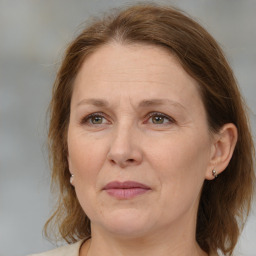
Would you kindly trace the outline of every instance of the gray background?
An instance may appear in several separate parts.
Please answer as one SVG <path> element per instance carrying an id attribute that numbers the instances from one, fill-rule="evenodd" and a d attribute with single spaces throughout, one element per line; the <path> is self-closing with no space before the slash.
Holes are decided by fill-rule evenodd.
<path id="1" fill-rule="evenodd" d="M 135 1 L 96 0 L 92 1 L 86 0 L 69 1 L 65 0 L 0 0 L 0 256 L 13 256 L 46 250 L 54 247 L 42 237 L 42 227 L 49 214 L 52 203 L 50 199 L 49 186 L 50 180 L 49 169 L 47 160 L 46 139 L 47 128 L 46 119 L 46 111 L 50 98 L 51 88 L 58 65 L 65 46 L 77 32 L 80 24 L 93 15 L 98 15 L 110 8 L 119 6 L 125 3 L 135 3 Z M 243 94 L 251 110 L 252 127 L 254 131 L 256 126 L 256 105 L 255 101 L 256 91 L 255 81 L 256 67 L 256 0 L 174 0 L 172 1 L 154 1 L 156 2 L 173 4 L 186 11 L 207 28 L 222 46 L 233 68 L 240 85 Z M 240 240 L 237 250 L 237 255 L 256 255 L 256 214 L 254 205 L 254 212 L 250 217 Z"/>

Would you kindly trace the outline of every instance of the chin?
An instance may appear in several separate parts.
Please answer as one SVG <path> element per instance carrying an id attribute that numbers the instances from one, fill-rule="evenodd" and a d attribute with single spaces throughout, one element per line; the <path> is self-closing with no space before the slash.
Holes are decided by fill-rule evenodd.
<path id="1" fill-rule="evenodd" d="M 150 229 L 149 224 L 150 223 L 148 219 L 145 215 L 138 211 L 134 210 L 127 210 L 122 209 L 124 210 L 119 210 L 114 212 L 110 215 L 111 214 L 104 214 L 104 218 L 102 222 L 101 223 L 101 227 L 103 228 L 109 232 L 117 235 L 122 237 L 131 238 L 140 236 L 146 233 L 146 231 Z"/>

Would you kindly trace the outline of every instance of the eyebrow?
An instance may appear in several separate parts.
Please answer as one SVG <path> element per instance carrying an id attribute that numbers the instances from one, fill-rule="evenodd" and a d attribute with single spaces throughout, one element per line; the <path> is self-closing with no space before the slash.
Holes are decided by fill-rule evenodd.
<path id="1" fill-rule="evenodd" d="M 167 105 L 171 105 L 180 108 L 185 109 L 185 107 L 181 104 L 178 102 L 168 99 L 145 99 L 147 100 L 142 100 L 138 105 L 139 108 L 145 108 L 155 106 Z M 84 105 L 92 105 L 98 107 L 107 107 L 111 104 L 109 102 L 103 99 L 100 99 L 92 98 L 90 99 L 84 99 L 80 101 L 77 105 L 77 106 Z"/>
<path id="2" fill-rule="evenodd" d="M 95 99 L 91 98 L 93 99 L 84 99 L 80 101 L 77 105 L 77 106 L 84 105 L 93 105 L 99 107 L 105 107 L 109 106 L 109 105 L 108 101 L 101 99 Z"/>
<path id="3" fill-rule="evenodd" d="M 181 104 L 178 102 L 168 99 L 151 99 L 147 100 L 144 100 L 139 103 L 139 107 L 143 107 L 141 108 L 154 106 L 169 105 L 173 105 L 173 106 L 185 109 L 185 107 Z"/>

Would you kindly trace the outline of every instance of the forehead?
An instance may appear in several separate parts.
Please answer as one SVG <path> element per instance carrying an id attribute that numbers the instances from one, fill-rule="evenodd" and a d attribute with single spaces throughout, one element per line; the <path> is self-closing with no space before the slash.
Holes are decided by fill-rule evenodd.
<path id="1" fill-rule="evenodd" d="M 94 98 L 102 97 L 109 101 L 113 101 L 119 97 L 128 97 L 140 101 L 150 98 L 159 98 L 166 97 L 173 101 L 195 104 L 197 101 L 201 101 L 197 83 L 181 66 L 178 60 L 170 53 L 166 50 L 160 47 L 149 45 L 138 44 L 128 45 L 122 45 L 118 43 L 112 43 L 103 46 L 98 49 L 85 60 L 75 80 L 73 97 L 75 101 L 81 100 L 85 97 Z"/>

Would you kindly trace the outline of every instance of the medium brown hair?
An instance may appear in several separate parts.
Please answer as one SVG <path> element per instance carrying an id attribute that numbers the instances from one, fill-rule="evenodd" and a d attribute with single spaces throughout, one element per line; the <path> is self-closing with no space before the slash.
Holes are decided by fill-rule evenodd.
<path id="1" fill-rule="evenodd" d="M 160 6 L 153 4 L 140 4 L 119 11 L 92 22 L 70 45 L 66 52 L 53 87 L 53 94 L 50 106 L 50 115 L 49 140 L 50 160 L 52 164 L 52 185 L 58 188 L 58 201 L 56 210 L 46 224 L 45 229 L 46 235 L 49 228 L 56 228 L 63 239 L 70 243 L 90 236 L 90 221 L 79 204 L 74 190 L 69 181 L 70 175 L 67 159 L 67 131 L 69 123 L 70 109 L 73 82 L 82 64 L 88 55 L 93 53 L 100 47 L 113 41 L 124 44 L 149 44 L 162 47 L 177 57 L 183 67 L 198 83 L 202 99 L 207 113 L 209 132 L 218 132 L 225 123 L 232 123 L 236 125 L 238 132 L 238 140 L 231 160 L 225 171 L 216 179 L 212 181 L 204 181 L 198 212 L 196 235 L 196 239 L 202 249 L 207 252 L 221 250 L 224 254 L 231 255 L 233 251 L 246 218 L 250 212 L 255 177 L 253 168 L 254 160 L 254 147 L 244 104 L 232 71 L 217 43 L 207 31 L 181 11 L 170 7 Z"/>

